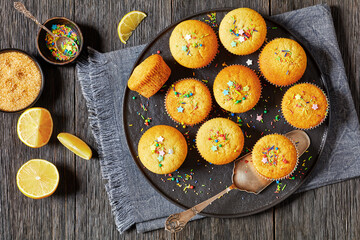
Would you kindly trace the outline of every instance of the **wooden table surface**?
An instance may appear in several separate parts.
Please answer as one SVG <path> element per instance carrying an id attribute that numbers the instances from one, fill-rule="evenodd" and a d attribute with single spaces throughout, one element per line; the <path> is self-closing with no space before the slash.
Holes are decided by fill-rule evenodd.
<path id="1" fill-rule="evenodd" d="M 76 157 L 56 140 L 56 135 L 60 132 L 69 132 L 75 134 L 94 146 L 94 142 L 88 125 L 86 105 L 76 78 L 75 65 L 59 67 L 51 65 L 42 60 L 36 50 L 35 42 L 37 31 L 36 25 L 14 10 L 12 1 L 6 0 L 0 2 L 0 49 L 12 47 L 22 49 L 34 55 L 39 59 L 46 77 L 45 90 L 36 106 L 46 107 L 52 114 L 54 122 L 54 132 L 49 144 L 39 149 L 32 149 L 24 145 L 18 138 L 16 132 L 16 124 L 19 114 L 0 114 L 0 180 L 0 239 L 254 239 L 360 239 L 360 179 L 355 179 L 294 195 L 279 205 L 262 213 L 244 218 L 230 219 L 207 218 L 189 223 L 183 232 L 172 235 L 162 229 L 139 235 L 134 227 L 122 235 L 117 231 L 101 175 L 99 161 L 95 159 L 86 161 Z M 27 0 L 23 3 L 41 21 L 56 16 L 62 16 L 72 19 L 81 26 L 85 40 L 85 44 L 103 52 L 110 51 L 146 43 L 164 28 L 173 22 L 199 11 L 223 7 L 250 7 L 266 15 L 273 15 L 325 2 L 330 5 L 338 40 L 356 109 L 359 115 L 359 79 L 360 73 L 359 22 L 360 2 L 356 0 L 315 0 L 297 1 L 265 0 L 235 0 L 227 1 L 217 0 L 207 1 L 155 0 L 151 1 L 141 0 L 75 0 L 71 1 L 57 0 Z M 32 200 L 21 194 L 16 185 L 16 173 L 22 164 L 33 158 L 47 159 L 58 167 L 61 179 L 58 189 L 53 196 L 40 200 Z M 127 45 L 122 44 L 118 38 L 116 27 L 122 16 L 132 10 L 138 10 L 146 12 L 148 16 L 134 33 Z"/>

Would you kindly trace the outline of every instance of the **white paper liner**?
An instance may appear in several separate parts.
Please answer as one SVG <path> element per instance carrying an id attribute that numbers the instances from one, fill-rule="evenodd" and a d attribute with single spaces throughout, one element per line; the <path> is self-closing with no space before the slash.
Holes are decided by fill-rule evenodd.
<path id="1" fill-rule="evenodd" d="M 175 61 L 182 66 L 186 68 L 193 69 L 202 69 L 207 67 L 211 65 L 212 62 L 213 64 L 214 59 L 218 56 L 219 52 L 219 48 L 220 44 L 218 36 L 217 36 L 215 31 L 214 30 L 210 25 L 205 22 L 198 20 L 199 21 L 206 24 L 211 27 L 212 32 L 213 31 L 217 41 L 217 49 L 216 53 L 210 62 L 207 64 L 205 66 L 196 68 L 197 67 L 189 67 L 185 66 L 176 60 L 174 56 L 172 54 L 170 49 L 170 52 Z"/>
<path id="2" fill-rule="evenodd" d="M 325 115 L 325 116 L 320 123 L 314 126 L 307 128 L 303 128 L 297 127 L 293 125 L 289 122 L 288 121 L 285 117 L 283 113 L 282 105 L 282 101 L 281 104 L 281 114 L 282 116 L 288 124 L 297 129 L 302 130 L 310 130 L 314 129 L 318 127 L 326 120 L 328 113 L 328 112 L 330 108 L 330 103 L 328 98 L 324 91 L 319 87 L 316 84 L 308 82 L 303 82 L 305 83 L 299 83 L 294 85 L 294 86 L 300 84 L 310 84 L 317 87 L 317 88 L 321 90 L 325 97 L 327 102 L 327 109 Z M 290 89 L 289 87 L 288 91 Z"/>
<path id="3" fill-rule="evenodd" d="M 267 38 L 266 39 L 267 32 L 268 34 L 266 22 L 262 15 L 256 11 L 260 16 L 264 19 L 266 32 L 265 34 L 265 38 L 263 42 L 260 47 L 253 51 L 253 52 L 246 54 L 237 54 L 229 50 L 228 46 L 224 46 L 226 45 L 222 43 L 224 42 L 221 42 L 220 33 L 219 31 L 219 39 L 223 47 L 227 50 L 226 51 L 232 54 L 239 56 L 246 56 L 251 54 L 257 51 L 263 47 L 264 43 L 265 43 Z M 221 23 L 220 21 L 219 28 L 220 28 Z M 227 14 L 226 14 L 223 19 L 225 18 Z M 228 15 L 230 13 L 229 11 Z M 235 8 L 234 10 L 236 10 Z"/>
<path id="4" fill-rule="evenodd" d="M 224 165 L 232 162 L 238 158 L 241 154 L 244 148 L 245 144 L 245 139 L 244 134 L 243 134 L 241 129 L 240 126 L 239 126 L 235 123 L 236 125 L 237 126 L 239 127 L 242 134 L 243 138 L 243 145 L 242 149 L 241 149 L 236 157 L 232 160 L 228 162 L 220 164 L 212 162 L 205 158 L 199 150 L 197 143 L 198 145 L 198 134 L 201 127 L 198 130 L 196 134 L 196 138 L 195 136 L 196 141 L 195 143 L 197 151 L 203 159 L 212 164 L 217 165 Z M 214 118 L 210 119 L 210 120 L 217 119 L 225 119 L 227 118 L 218 117 Z M 227 120 L 229 120 L 228 118 Z"/>
<path id="5" fill-rule="evenodd" d="M 276 84 L 267 79 L 263 73 L 260 66 L 260 57 L 263 51 L 266 46 L 267 45 L 271 42 L 278 39 L 287 39 L 289 38 L 285 38 L 279 37 L 280 38 L 275 38 L 265 44 L 262 48 L 259 55 L 258 60 L 258 64 L 261 76 L 269 83 L 277 87 L 288 87 L 296 83 L 300 80 L 301 80 L 305 72 L 305 70 L 303 74 L 299 79 L 292 83 L 286 85 L 282 85 Z M 305 53 L 306 55 L 306 52 Z"/>
<path id="6" fill-rule="evenodd" d="M 204 123 L 208 118 L 213 108 L 212 104 L 213 104 L 211 93 L 208 87 L 201 81 L 199 79 L 193 78 L 189 77 L 191 78 L 185 78 L 178 80 L 175 82 L 171 84 L 166 94 L 165 95 L 164 102 L 165 110 L 167 114 L 175 123 L 187 126 L 194 126 L 198 124 Z M 211 107 L 208 113 L 202 120 L 198 122 L 193 124 L 189 124 L 182 122 L 180 122 L 174 119 L 168 111 L 166 101 L 168 95 L 172 90 L 172 85 L 175 85 L 184 80 L 195 80 L 199 82 L 205 86 L 209 91 L 210 95 L 210 101 L 211 101 L 210 105 Z"/>
<path id="7" fill-rule="evenodd" d="M 295 147 L 297 154 L 296 164 L 295 165 L 292 171 L 288 174 L 283 177 L 279 178 L 269 178 L 264 176 L 260 173 L 258 171 L 255 166 L 254 166 L 257 173 L 262 177 L 267 180 L 274 181 L 281 180 L 285 179 L 289 177 L 294 173 L 297 168 L 299 160 L 299 152 L 296 146 L 296 145 L 293 140 L 289 138 L 282 134 L 274 133 L 272 133 L 264 136 L 257 141 L 254 146 L 260 141 L 263 137 L 271 135 L 278 135 L 283 136 L 290 140 L 294 147 Z M 254 160 L 253 161 L 254 163 Z"/>
<path id="8" fill-rule="evenodd" d="M 214 95 L 215 102 L 223 109 L 228 112 L 235 113 L 244 113 L 251 110 L 252 109 L 257 105 L 262 97 L 262 93 L 263 87 L 262 89 L 261 81 L 258 75 L 255 71 L 255 70 L 252 69 L 247 66 L 246 66 L 242 64 L 232 64 L 224 68 L 219 72 L 215 78 L 216 80 L 216 78 L 221 71 L 228 67 L 233 66 L 243 66 L 253 71 L 259 79 L 260 89 L 260 95 L 258 100 L 255 105 L 246 111 L 244 112 L 232 112 L 224 108 L 216 101 L 215 94 Z M 213 91 L 214 93 L 214 88 Z"/>

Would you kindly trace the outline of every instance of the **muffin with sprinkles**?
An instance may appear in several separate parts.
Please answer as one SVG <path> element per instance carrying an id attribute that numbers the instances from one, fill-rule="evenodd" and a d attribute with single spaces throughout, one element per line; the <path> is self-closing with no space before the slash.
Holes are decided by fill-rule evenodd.
<path id="1" fill-rule="evenodd" d="M 310 129 L 319 126 L 325 119 L 327 115 L 329 106 L 326 95 L 324 93 L 321 89 L 314 85 L 309 83 L 301 83 L 293 86 L 287 90 L 283 97 L 281 107 L 283 115 L 287 122 L 293 126 L 300 129 Z"/>
<path id="2" fill-rule="evenodd" d="M 292 84 L 298 81 L 303 75 L 306 69 L 307 63 L 307 59 L 306 54 L 304 50 L 299 43 L 293 40 L 284 38 L 277 38 L 268 43 L 263 49 L 260 54 L 259 59 L 259 65 L 262 75 L 271 83 L 277 86 L 287 86 Z"/>
<path id="3" fill-rule="evenodd" d="M 228 119 L 222 118 L 214 118 L 204 123 L 199 129 L 197 133 L 196 140 L 196 145 L 199 152 L 204 159 L 209 162 L 217 165 L 221 165 L 229 163 L 236 159 L 240 154 L 243 148 L 244 144 L 244 137 L 242 131 L 238 125 L 232 121 Z"/>
<path id="4" fill-rule="evenodd" d="M 260 98 L 261 94 L 261 86 L 260 81 L 258 77 L 254 71 L 247 67 L 240 65 L 233 65 L 227 67 L 220 71 L 215 79 L 213 87 L 214 96 L 217 103 L 224 109 L 231 112 L 236 113 L 242 113 L 247 111 L 251 109 L 256 105 Z"/>
<path id="5" fill-rule="evenodd" d="M 260 140 L 258 140 L 253 149 L 252 154 L 252 161 L 255 168 L 260 175 L 267 179 L 272 180 L 277 180 L 285 178 L 291 175 L 295 169 L 297 165 L 298 155 L 296 148 L 293 142 L 285 136 L 276 134 L 273 134 L 262 137 Z"/>
<path id="6" fill-rule="evenodd" d="M 184 161 L 187 155 L 187 143 L 183 135 L 176 129 L 170 126 L 164 125 L 158 125 L 151 128 L 144 133 L 141 138 L 138 144 L 138 155 L 143 165 L 149 170 L 157 174 L 166 174 L 170 173 L 174 171 L 180 167 Z"/>
<path id="7" fill-rule="evenodd" d="M 203 22 L 196 20 L 189 20 L 182 22 L 175 27 L 170 37 L 169 41 L 169 45 L 171 53 L 175 60 L 181 65 L 188 68 L 201 68 L 206 66 L 210 64 L 215 57 L 217 53 L 218 49 L 218 43 L 216 35 L 214 31 L 210 26 Z"/>
<path id="8" fill-rule="evenodd" d="M 210 91 L 203 83 L 198 80 L 193 78 L 184 79 L 172 84 L 167 93 L 165 99 L 165 107 L 168 114 L 173 120 L 179 123 L 186 125 L 194 125 L 199 123 L 203 121 L 209 114 L 211 110 L 212 101 Z"/>
<path id="9" fill-rule="evenodd" d="M 253 10 L 248 8 L 239 8 L 229 12 L 223 19 L 220 24 L 219 29 L 219 37 L 221 42 L 226 49 L 230 52 L 237 55 L 247 55 L 252 53 L 256 51 L 261 47 L 265 40 L 267 31 L 265 20 L 263 18 L 260 14 Z"/>
<path id="10" fill-rule="evenodd" d="M 160 55 L 154 54 L 147 58 L 135 68 L 128 81 L 128 85 L 129 89 L 137 92 L 143 96 L 147 98 L 152 96 L 161 89 L 161 88 L 168 79 L 171 73 L 171 70 Z"/>

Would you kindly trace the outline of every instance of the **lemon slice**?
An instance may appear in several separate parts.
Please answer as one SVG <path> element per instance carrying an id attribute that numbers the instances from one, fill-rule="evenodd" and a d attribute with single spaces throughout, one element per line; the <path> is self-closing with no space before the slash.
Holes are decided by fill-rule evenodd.
<path id="1" fill-rule="evenodd" d="M 89 160 L 91 159 L 92 155 L 92 151 L 88 145 L 83 141 L 79 138 L 71 134 L 67 133 L 59 133 L 57 137 L 60 142 L 67 148 L 78 156 L 84 159 Z"/>
<path id="2" fill-rule="evenodd" d="M 119 37 L 122 43 L 126 44 L 126 42 L 130 37 L 132 34 L 132 33 L 140 23 L 147 15 L 144 13 L 140 11 L 131 11 L 124 16 L 119 23 L 117 28 Z"/>
<path id="3" fill-rule="evenodd" d="M 32 159 L 27 162 L 21 166 L 17 173 L 16 179 L 19 190 L 27 197 L 35 199 L 39 199 L 47 197 L 53 194 L 57 188 L 59 181 L 59 173 L 55 165 L 45 160 L 39 159 Z"/>
<path id="4" fill-rule="evenodd" d="M 47 144 L 52 134 L 53 128 L 53 123 L 52 118 L 50 113 L 47 109 L 38 107 L 36 108 L 31 108 L 23 112 L 20 116 L 17 123 L 17 133 L 20 140 L 25 144 L 30 147 L 34 148 L 38 148 L 43 146 Z"/>

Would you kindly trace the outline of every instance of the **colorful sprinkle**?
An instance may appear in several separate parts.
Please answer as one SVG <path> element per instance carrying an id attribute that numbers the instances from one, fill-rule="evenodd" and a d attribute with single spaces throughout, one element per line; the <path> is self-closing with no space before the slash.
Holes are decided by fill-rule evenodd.
<path id="1" fill-rule="evenodd" d="M 228 135 L 230 134 L 224 133 L 222 129 L 218 129 L 217 131 L 211 130 L 210 131 L 210 135 L 208 139 L 209 140 L 211 141 L 213 145 L 211 148 L 211 150 L 216 151 L 218 150 L 218 147 L 222 147 L 226 144 L 227 144 L 229 140 Z"/>
<path id="2" fill-rule="evenodd" d="M 252 65 L 252 60 L 248 59 L 246 62 L 246 63 L 248 66 Z"/>
<path id="3" fill-rule="evenodd" d="M 292 53 L 291 51 L 286 49 L 287 50 L 281 50 L 281 51 L 277 48 L 276 48 L 274 53 L 275 55 L 275 59 L 282 63 L 288 63 L 292 65 L 294 64 L 294 59 L 292 57 Z M 285 74 L 288 75 L 288 72 Z"/>
<path id="4" fill-rule="evenodd" d="M 52 25 L 52 33 L 53 33 L 59 36 L 63 36 L 68 37 L 73 40 L 75 44 L 71 44 L 69 43 L 65 46 L 63 46 L 65 49 L 64 53 L 60 52 L 55 45 L 55 43 L 54 39 L 50 34 L 46 33 L 45 40 L 47 48 L 49 49 L 53 57 L 60 61 L 66 61 L 72 58 L 76 55 L 77 55 L 77 51 L 78 47 L 74 45 L 80 45 L 79 42 L 77 34 L 69 27 L 68 27 L 64 25 L 56 24 L 58 25 Z"/>
<path id="5" fill-rule="evenodd" d="M 236 81 L 230 81 L 227 83 L 228 87 L 228 88 L 223 90 L 223 92 L 224 96 L 228 96 L 225 99 L 225 101 L 233 101 L 235 105 L 240 103 L 247 98 L 249 93 L 247 92 L 251 89 L 250 88 L 249 86 L 245 86 L 243 87 L 235 82 Z"/>
<path id="6" fill-rule="evenodd" d="M 231 81 L 230 81 L 226 84 L 231 87 L 231 85 L 232 87 L 234 83 Z"/>
<path id="7" fill-rule="evenodd" d="M 184 108 L 180 106 L 180 107 L 177 108 L 177 111 L 182 113 L 184 109 Z"/>
<path id="8" fill-rule="evenodd" d="M 268 159 L 266 163 L 263 161 L 264 162 L 264 164 L 268 164 L 275 166 L 277 165 L 278 160 L 282 160 L 285 163 L 286 160 L 284 156 L 280 156 L 280 151 L 278 147 L 275 147 L 275 145 L 272 146 L 269 146 L 265 148 L 263 148 L 262 152 L 263 156 L 263 160 L 265 159 L 264 158 Z"/>

